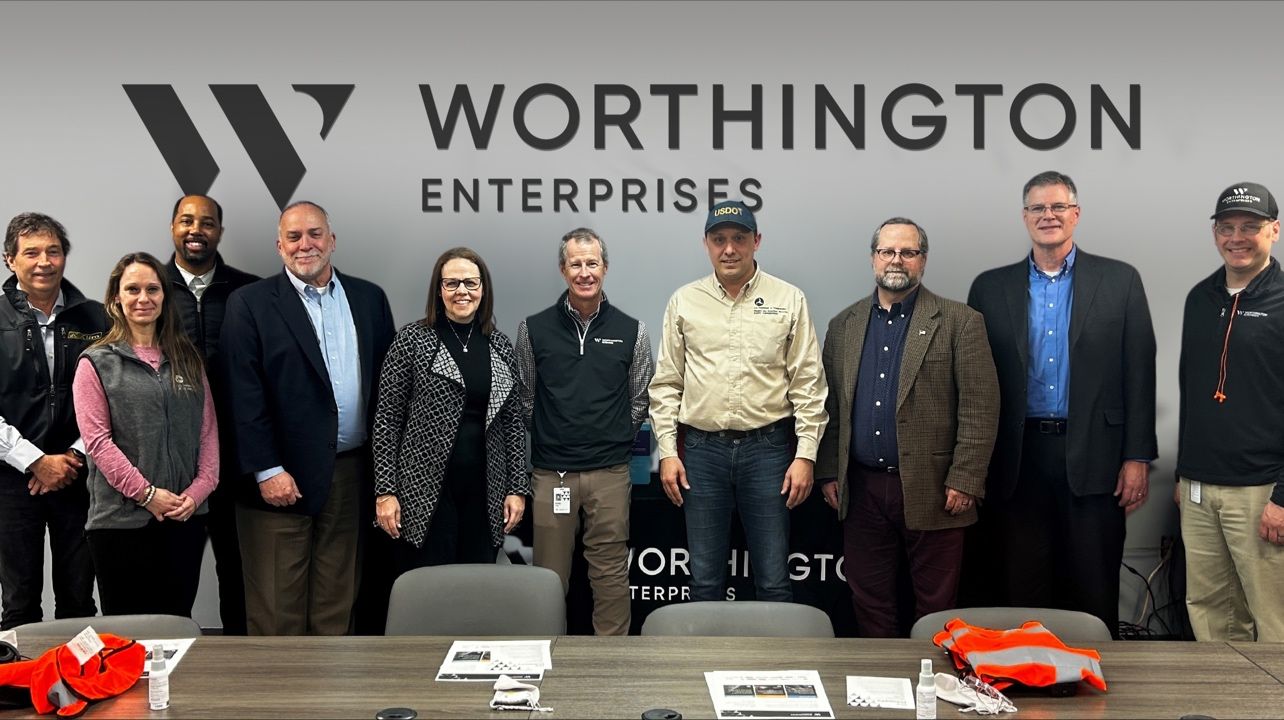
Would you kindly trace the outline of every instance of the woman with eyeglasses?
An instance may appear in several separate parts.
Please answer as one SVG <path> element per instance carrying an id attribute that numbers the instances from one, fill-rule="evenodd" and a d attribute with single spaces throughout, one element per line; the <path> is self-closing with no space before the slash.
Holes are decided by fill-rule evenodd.
<path id="1" fill-rule="evenodd" d="M 375 469 L 376 525 L 394 539 L 397 573 L 428 565 L 495 562 L 504 534 L 512 530 L 523 516 L 530 485 L 525 466 L 525 441 L 513 349 L 509 338 L 494 327 L 492 280 L 483 259 L 471 249 L 457 246 L 440 255 L 433 269 L 425 317 L 399 330 L 381 369 L 373 435 Z"/>
<path id="2" fill-rule="evenodd" d="M 126 254 L 111 271 L 104 303 L 112 325 L 103 338 L 81 354 L 72 384 L 77 423 L 91 462 L 87 481 L 90 504 L 86 533 L 104 615 L 151 613 L 191 616 L 198 587 L 206 536 L 207 498 L 219 483 L 219 448 L 215 414 L 202 358 L 184 333 L 163 264 L 149 253 Z"/>

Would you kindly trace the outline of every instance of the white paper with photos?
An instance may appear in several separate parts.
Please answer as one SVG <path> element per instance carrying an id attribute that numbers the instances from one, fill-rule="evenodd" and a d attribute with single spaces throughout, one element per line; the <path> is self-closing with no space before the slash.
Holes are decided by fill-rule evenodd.
<path id="1" fill-rule="evenodd" d="M 152 652 L 156 645 L 160 645 L 165 656 L 166 673 L 171 673 L 194 642 L 194 638 L 183 638 L 181 639 L 160 639 L 138 640 L 137 642 L 145 647 L 146 653 L 143 672 L 141 678 L 148 679 L 152 658 Z"/>
<path id="2" fill-rule="evenodd" d="M 531 641 L 454 641 L 435 677 L 439 681 L 494 681 L 502 674 L 516 680 L 541 680 L 544 670 L 552 667 L 550 644 L 549 640 Z"/>
<path id="3" fill-rule="evenodd" d="M 740 672 L 718 671 L 704 673 L 714 708 L 716 718 L 756 718 L 767 719 L 820 718 L 833 719 L 834 715 L 818 673 L 810 670 Z"/>

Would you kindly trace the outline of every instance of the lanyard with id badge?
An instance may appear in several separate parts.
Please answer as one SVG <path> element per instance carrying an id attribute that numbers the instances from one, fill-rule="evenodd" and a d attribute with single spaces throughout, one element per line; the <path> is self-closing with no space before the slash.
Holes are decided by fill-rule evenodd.
<path id="1" fill-rule="evenodd" d="M 553 495 L 552 499 L 553 511 L 554 515 L 566 515 L 570 514 L 571 508 L 571 489 L 565 485 L 565 471 L 557 471 L 559 478 L 559 485 L 552 488 Z"/>

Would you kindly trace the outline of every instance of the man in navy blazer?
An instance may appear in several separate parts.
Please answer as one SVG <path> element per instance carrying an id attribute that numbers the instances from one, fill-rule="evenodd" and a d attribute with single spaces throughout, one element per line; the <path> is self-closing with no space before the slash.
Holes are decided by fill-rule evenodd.
<path id="1" fill-rule="evenodd" d="M 240 470 L 254 477 L 243 489 L 237 511 L 246 586 L 247 626 L 251 635 L 343 634 L 350 631 L 358 576 L 358 538 L 367 503 L 370 463 L 368 440 L 377 374 L 395 329 L 386 294 L 375 284 L 337 272 L 330 262 L 337 243 L 326 212 L 317 204 L 304 201 L 286 207 L 280 218 L 277 248 L 285 266 L 283 272 L 239 289 L 229 298 L 221 342 Z"/>
<path id="2" fill-rule="evenodd" d="M 1066 608 L 1095 614 L 1118 636 L 1118 599 L 1126 517 L 1147 499 L 1149 462 L 1157 456 L 1155 428 L 1155 338 L 1141 277 L 1132 265 L 1079 250 L 1073 238 L 1080 212 L 1075 184 L 1068 176 L 1051 170 L 1032 177 L 1023 190 L 1023 215 L 1033 248 L 1020 262 L 981 273 L 971 287 L 967 303 L 983 314 L 1000 386 L 1000 422 L 975 544 L 965 570 L 965 587 L 991 591 L 987 604 Z"/>

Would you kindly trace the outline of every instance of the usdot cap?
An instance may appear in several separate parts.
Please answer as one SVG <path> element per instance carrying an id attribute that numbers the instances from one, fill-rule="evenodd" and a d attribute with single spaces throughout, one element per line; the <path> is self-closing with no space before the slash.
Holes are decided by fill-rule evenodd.
<path id="1" fill-rule="evenodd" d="M 1224 190 L 1219 197 L 1211 219 L 1215 219 L 1225 212 L 1245 212 L 1273 220 L 1278 217 L 1279 212 L 1276 200 L 1267 188 L 1260 184 L 1249 182 L 1240 182 Z"/>
<path id="2" fill-rule="evenodd" d="M 736 224 L 752 232 L 757 232 L 756 221 L 753 214 L 743 202 L 734 200 L 729 200 L 718 203 L 711 208 L 706 223 L 705 230 L 706 234 L 716 226 L 728 223 Z"/>

